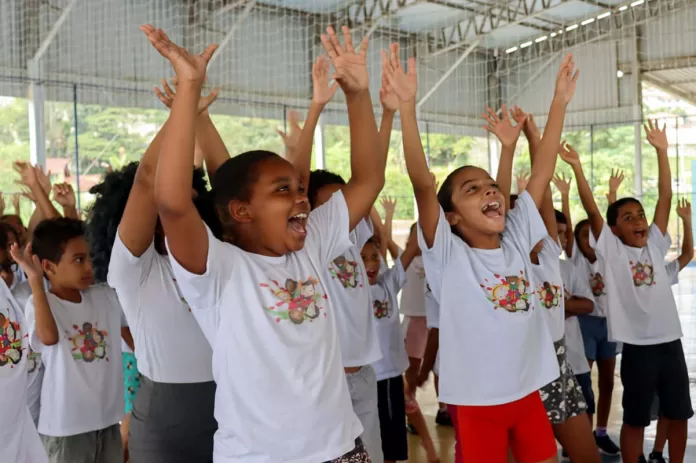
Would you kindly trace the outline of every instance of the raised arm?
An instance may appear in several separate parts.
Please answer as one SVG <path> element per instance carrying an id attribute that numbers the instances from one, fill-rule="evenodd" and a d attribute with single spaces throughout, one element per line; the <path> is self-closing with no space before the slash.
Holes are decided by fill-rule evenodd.
<path id="1" fill-rule="evenodd" d="M 512 179 L 512 172 L 515 149 L 524 123 L 524 119 L 514 127 L 508 115 L 506 106 L 502 104 L 502 119 L 490 108 L 487 108 L 487 113 L 482 116 L 488 123 L 484 128 L 489 132 L 495 135 L 500 142 L 502 147 L 496 181 L 501 192 L 505 198 L 505 210 L 509 212 L 510 206 L 510 198 Z"/>
<path id="2" fill-rule="evenodd" d="M 692 224 L 692 218 L 691 203 L 683 197 L 678 203 L 677 208 L 677 213 L 682 220 L 683 224 L 683 238 L 681 254 L 678 258 L 679 266 L 680 270 L 690 263 L 694 256 L 694 246 Z"/>
<path id="3" fill-rule="evenodd" d="M 389 61 L 383 52 L 381 56 L 382 62 L 382 69 L 380 95 L 380 101 L 382 105 L 383 111 L 379 132 L 381 146 L 384 151 L 388 155 L 390 139 L 395 114 L 399 107 L 399 99 L 393 87 L 389 84 L 387 75 L 389 71 Z"/>
<path id="4" fill-rule="evenodd" d="M 549 236 L 558 244 L 560 245 L 558 237 L 558 226 L 556 220 L 555 212 L 550 184 L 550 181 L 544 192 L 544 196 L 540 210 L 540 214 L 545 225 Z M 540 132 L 531 114 L 525 121 L 525 135 L 529 141 L 530 155 L 530 160 L 533 171 L 535 165 L 539 160 L 538 148 L 541 142 L 541 137 Z"/>
<path id="5" fill-rule="evenodd" d="M 440 212 L 440 208 L 436 193 L 423 149 L 417 121 L 416 99 L 417 89 L 416 59 L 412 57 L 408 59 L 408 72 L 403 70 L 399 56 L 399 44 L 390 44 L 389 65 L 386 69 L 387 73 L 387 82 L 394 91 L 399 99 L 399 107 L 401 118 L 403 145 L 405 161 L 409 177 L 413 187 L 418 210 L 418 220 L 423 233 L 424 240 L 429 248 L 433 245 Z M 382 58 L 387 58 L 384 50 Z"/>
<path id="6" fill-rule="evenodd" d="M 658 198 L 653 221 L 662 233 L 666 234 L 671 208 L 672 193 L 671 180 L 671 175 L 668 154 L 668 143 L 666 133 L 666 124 L 660 130 L 657 120 L 649 120 L 648 124 L 644 125 L 648 141 L 656 150 L 658 162 Z"/>
<path id="7" fill-rule="evenodd" d="M 206 270 L 207 257 L 209 244 L 206 228 L 194 205 L 190 186 L 193 178 L 195 128 L 201 89 L 205 78 L 206 66 L 217 46 L 212 44 L 200 55 L 192 55 L 172 42 L 163 31 L 148 25 L 140 27 L 157 51 L 172 63 L 178 79 L 177 95 L 173 103 L 166 133 L 163 138 L 159 160 L 155 177 L 154 200 L 172 254 L 184 269 L 194 274 L 203 274 Z"/>
<path id="8" fill-rule="evenodd" d="M 76 196 L 73 187 L 68 183 L 59 183 L 54 185 L 53 186 L 53 195 L 54 199 L 63 209 L 63 216 L 69 218 L 81 220 L 80 215 L 76 207 Z"/>
<path id="9" fill-rule="evenodd" d="M 378 238 L 379 246 L 379 252 L 382 257 L 386 263 L 387 256 L 388 240 L 385 231 L 385 229 L 378 211 L 374 205 L 370 212 L 370 219 L 372 223 L 373 227 L 374 233 Z"/>
<path id="10" fill-rule="evenodd" d="M 44 173 L 42 168 L 28 165 L 20 171 L 21 179 L 19 182 L 28 188 L 30 197 L 35 202 L 37 207 L 41 212 L 42 219 L 56 218 L 61 216 L 48 197 L 51 190 L 50 178 Z M 46 183 L 48 183 L 48 189 L 45 188 Z"/>
<path id="11" fill-rule="evenodd" d="M 620 186 L 624 179 L 624 174 L 622 170 L 618 169 L 612 169 L 611 174 L 609 181 L 609 191 L 607 195 L 606 195 L 609 205 L 613 204 L 617 199 L 617 193 Z"/>
<path id="12" fill-rule="evenodd" d="M 49 346 L 57 344 L 59 340 L 59 334 L 57 326 L 49 305 L 44 286 L 42 265 L 37 256 L 32 251 L 30 243 L 23 249 L 16 243 L 11 246 L 10 252 L 12 257 L 21 267 L 28 279 L 32 293 L 35 315 L 36 333 L 42 344 Z"/>
<path id="13" fill-rule="evenodd" d="M 420 249 L 418 243 L 417 236 L 416 232 L 409 235 L 404 252 L 400 255 L 400 260 L 404 270 L 408 270 L 408 269 L 414 258 L 420 254 Z"/>
<path id="14" fill-rule="evenodd" d="M 342 46 L 332 27 L 327 29 L 328 34 L 322 34 L 321 40 L 336 71 L 333 77 L 340 85 L 346 97 L 351 140 L 351 178 L 342 189 L 349 213 L 351 231 L 364 218 L 368 215 L 373 204 L 383 187 L 385 181 L 386 153 L 381 148 L 373 109 L 369 91 L 369 79 L 366 63 L 368 43 L 367 36 L 363 39 L 359 53 L 355 51 L 350 30 L 344 25 L 343 30 L 344 43 Z"/>
<path id="15" fill-rule="evenodd" d="M 569 203 L 570 183 L 570 179 L 566 178 L 564 174 L 561 174 L 554 177 L 553 181 L 561 195 L 562 207 L 562 212 L 567 220 L 566 235 L 566 247 L 565 252 L 568 257 L 572 257 L 572 252 L 574 240 L 574 234 Z"/>
<path id="16" fill-rule="evenodd" d="M 601 233 L 604 224 L 604 220 L 598 207 L 595 200 L 594 195 L 589 185 L 585 176 L 581 165 L 579 156 L 572 146 L 568 144 L 564 142 L 559 148 L 559 153 L 563 160 L 571 166 L 574 172 L 581 201 L 590 222 L 592 232 L 597 240 Z"/>
<path id="17" fill-rule="evenodd" d="M 546 190 L 553 176 L 557 158 L 557 152 L 560 141 L 565 119 L 566 109 L 574 94 L 579 71 L 575 71 L 575 66 L 572 55 L 569 54 L 564 60 L 557 75 L 555 93 L 552 101 L 544 131 L 544 135 L 539 145 L 537 162 L 532 170 L 529 182 L 526 190 L 532 196 L 538 208 L 540 207 Z"/>
<path id="18" fill-rule="evenodd" d="M 384 229 L 384 237 L 387 242 L 386 245 L 393 259 L 397 258 L 400 252 L 398 247 L 393 240 L 393 220 L 397 203 L 395 199 L 387 197 L 383 197 L 381 200 L 381 204 L 385 212 Z"/>

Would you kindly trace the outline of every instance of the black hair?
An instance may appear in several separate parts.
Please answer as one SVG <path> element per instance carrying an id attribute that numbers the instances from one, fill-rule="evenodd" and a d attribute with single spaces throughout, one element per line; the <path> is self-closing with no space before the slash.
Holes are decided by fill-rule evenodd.
<path id="1" fill-rule="evenodd" d="M 473 166 L 466 165 L 458 168 L 453 171 L 446 177 L 441 186 L 437 194 L 438 201 L 440 205 L 445 213 L 454 211 L 454 205 L 452 201 L 453 188 L 453 184 L 454 178 L 457 174 L 465 169 Z"/>
<path id="2" fill-rule="evenodd" d="M 346 181 L 338 174 L 325 170 L 318 169 L 310 172 L 309 185 L 307 186 L 308 196 L 311 208 L 314 209 L 316 206 L 318 191 L 325 186 L 338 184 L 339 185 L 345 185 Z"/>
<path id="3" fill-rule="evenodd" d="M 567 218 L 564 213 L 554 208 L 555 216 L 557 224 L 563 224 L 567 226 L 568 222 Z"/>
<path id="4" fill-rule="evenodd" d="M 625 197 L 627 198 L 622 198 L 609 205 L 606 215 L 607 223 L 610 227 L 616 225 L 618 219 L 619 213 L 619 209 L 623 206 L 629 204 L 637 204 L 642 207 L 640 201 L 635 198 L 631 197 Z"/>
<path id="5" fill-rule="evenodd" d="M 226 208 L 229 201 L 235 199 L 243 201 L 249 201 L 251 196 L 251 187 L 259 179 L 259 167 L 262 162 L 271 159 L 277 158 L 282 159 L 280 156 L 273 152 L 261 150 L 255 150 L 242 153 L 229 159 L 219 166 L 212 180 L 214 196 L 214 201 L 216 206 Z"/>
<path id="6" fill-rule="evenodd" d="M 0 223 L 0 250 L 5 251 L 9 251 L 9 243 L 8 232 L 10 231 L 14 232 L 15 230 L 8 224 Z"/>
<path id="7" fill-rule="evenodd" d="M 20 244 L 19 241 L 20 237 L 20 233 L 15 227 L 10 224 L 6 222 L 0 222 L 0 234 L 9 244 L 9 235 L 10 233 L 14 234 L 17 239 L 18 244 Z"/>
<path id="8" fill-rule="evenodd" d="M 54 263 L 58 263 L 62 257 L 66 246 L 70 240 L 86 236 L 85 222 L 77 219 L 60 217 L 42 220 L 35 228 L 32 239 L 32 251 L 41 261 L 46 260 Z"/>
<path id="9" fill-rule="evenodd" d="M 139 162 L 131 162 L 121 169 L 106 174 L 102 182 L 92 187 L 89 191 L 96 196 L 95 201 L 88 211 L 87 234 L 91 247 L 91 254 L 96 282 L 103 282 L 107 281 L 108 269 L 114 240 L 126 206 L 127 201 L 134 183 Z M 221 227 L 206 183 L 204 169 L 195 169 L 193 174 L 192 187 L 197 194 L 194 199 L 194 204 L 204 222 L 208 225 L 215 236 L 222 236 Z"/>
<path id="10" fill-rule="evenodd" d="M 510 194 L 510 209 L 513 209 L 517 200 L 518 200 L 519 196 L 518 194 Z"/>
<path id="11" fill-rule="evenodd" d="M 577 223 L 574 230 L 574 234 L 575 242 L 579 244 L 580 237 L 580 233 L 583 227 L 587 225 L 588 227 L 590 224 L 589 219 L 583 219 Z"/>

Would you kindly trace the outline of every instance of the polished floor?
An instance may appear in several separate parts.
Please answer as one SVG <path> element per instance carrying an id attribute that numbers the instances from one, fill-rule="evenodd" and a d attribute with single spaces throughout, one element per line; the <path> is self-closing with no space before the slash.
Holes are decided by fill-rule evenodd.
<path id="1" fill-rule="evenodd" d="M 680 272 L 680 283 L 673 287 L 680 315 L 684 337 L 682 341 L 690 376 L 692 403 L 696 404 L 696 266 L 692 265 Z M 431 434 L 440 453 L 442 463 L 449 463 L 453 461 L 454 434 L 452 428 L 435 425 L 434 419 L 437 409 L 437 403 L 433 386 L 431 381 L 418 394 L 418 399 L 429 426 Z M 609 432 L 618 444 L 618 436 L 621 424 L 622 412 L 621 404 L 622 388 L 617 364 L 615 387 L 609 427 Z M 409 462 L 416 463 L 428 463 L 417 436 L 409 436 Z M 696 417 L 690 420 L 689 431 L 689 437 L 686 462 L 696 463 Z M 646 455 L 650 452 L 655 436 L 655 423 L 645 431 L 645 443 Z M 605 457 L 605 462 L 620 462 L 620 458 L 611 458 Z M 593 373 L 593 383 L 596 387 L 596 369 Z"/>

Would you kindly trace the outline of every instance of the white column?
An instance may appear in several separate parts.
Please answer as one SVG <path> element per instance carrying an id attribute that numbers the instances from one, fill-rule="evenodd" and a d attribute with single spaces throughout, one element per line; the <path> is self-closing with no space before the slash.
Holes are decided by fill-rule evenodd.
<path id="1" fill-rule="evenodd" d="M 31 80 L 29 85 L 28 98 L 28 111 L 29 123 L 30 145 L 30 160 L 32 164 L 46 167 L 45 113 L 44 108 L 45 99 L 43 83 L 39 79 L 40 75 L 39 68 L 39 64 L 33 60 L 28 63 L 29 76 Z"/>
<path id="2" fill-rule="evenodd" d="M 315 128 L 314 137 L 315 163 L 315 169 L 326 169 L 325 136 L 325 116 L 320 116 L 317 124 Z"/>
<path id="3" fill-rule="evenodd" d="M 640 30 L 639 26 L 634 26 L 634 56 L 632 62 L 632 74 L 634 78 L 634 93 L 633 118 L 636 122 L 634 124 L 634 151 L 635 155 L 634 162 L 634 184 L 635 196 L 642 200 L 643 193 L 642 182 L 642 142 L 643 138 L 642 125 L 643 114 L 642 109 L 643 102 L 641 73 L 640 60 Z"/>

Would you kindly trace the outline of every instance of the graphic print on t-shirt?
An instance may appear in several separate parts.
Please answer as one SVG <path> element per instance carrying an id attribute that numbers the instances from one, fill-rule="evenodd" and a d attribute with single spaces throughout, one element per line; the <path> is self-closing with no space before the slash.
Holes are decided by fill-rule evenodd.
<path id="1" fill-rule="evenodd" d="M 350 289 L 358 287 L 362 287 L 362 283 L 359 280 L 360 273 L 358 263 L 355 261 L 350 261 L 343 256 L 339 256 L 334 260 L 329 268 L 329 272 L 333 279 L 338 279 L 345 289 Z"/>
<path id="2" fill-rule="evenodd" d="M 497 308 L 501 308 L 509 312 L 528 311 L 530 307 L 530 296 L 529 289 L 530 283 L 525 277 L 524 271 L 520 271 L 520 276 L 508 276 L 502 277 L 496 274 L 493 276 L 499 281 L 491 282 L 487 279 L 483 279 L 485 284 L 480 284 L 481 288 L 485 290 L 487 299 Z"/>
<path id="3" fill-rule="evenodd" d="M 28 373 L 30 374 L 36 371 L 41 369 L 41 354 L 33 351 L 30 347 L 29 349 L 28 358 Z"/>
<path id="4" fill-rule="evenodd" d="M 605 285 L 603 277 L 599 272 L 594 273 L 590 273 L 589 281 L 593 296 L 597 297 L 605 295 Z"/>
<path id="5" fill-rule="evenodd" d="M 8 365 L 12 368 L 19 363 L 23 355 L 22 342 L 22 335 L 19 323 L 11 320 L 8 316 L 0 312 L 0 368 Z"/>
<path id="6" fill-rule="evenodd" d="M 543 284 L 537 288 L 537 294 L 542 305 L 544 308 L 551 309 L 559 306 L 561 298 L 561 287 L 552 284 L 548 282 L 543 282 Z"/>
<path id="7" fill-rule="evenodd" d="M 386 318 L 391 316 L 390 309 L 389 300 L 382 301 L 376 300 L 373 303 L 373 309 L 375 318 L 379 319 Z"/>
<path id="8" fill-rule="evenodd" d="M 295 324 L 301 324 L 306 320 L 312 321 L 318 317 L 320 312 L 324 309 L 321 303 L 323 299 L 327 299 L 326 295 L 321 293 L 317 288 L 318 280 L 310 276 L 307 280 L 298 282 L 288 278 L 282 288 L 276 280 L 271 280 L 271 284 L 263 283 L 259 285 L 264 288 L 268 288 L 280 301 L 271 306 L 264 309 L 276 317 L 276 322 L 280 323 L 281 320 L 289 320 Z"/>
<path id="9" fill-rule="evenodd" d="M 650 263 L 646 262 L 636 262 L 635 265 L 632 261 L 628 261 L 631 267 L 634 285 L 636 287 L 646 286 L 650 286 L 656 284 L 654 280 L 654 271 L 653 267 Z"/>
<path id="10" fill-rule="evenodd" d="M 81 360 L 88 363 L 98 360 L 104 359 L 109 362 L 108 353 L 108 332 L 105 330 L 101 330 L 96 326 L 89 322 L 84 322 L 81 329 L 78 325 L 73 325 L 73 329 L 77 332 L 71 336 L 67 331 L 68 340 L 72 343 L 72 355 L 74 360 Z"/>

